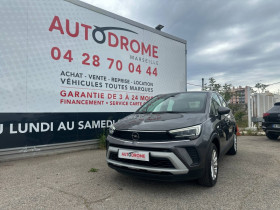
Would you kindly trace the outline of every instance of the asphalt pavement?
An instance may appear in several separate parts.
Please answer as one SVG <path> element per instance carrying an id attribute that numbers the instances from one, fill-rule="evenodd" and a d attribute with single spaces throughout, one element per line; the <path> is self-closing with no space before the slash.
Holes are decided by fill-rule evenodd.
<path id="1" fill-rule="evenodd" d="M 193 181 L 185 182 L 163 182 L 142 180 L 122 175 L 109 168 L 106 163 L 104 150 L 88 150 L 77 152 L 5 162 L 0 162 L 0 209 L 126 209 L 274 209 L 280 209 L 280 141 L 269 140 L 264 136 L 243 136 L 238 138 L 238 152 L 236 156 L 224 156 L 220 163 L 218 182 L 215 187 L 211 188 L 202 187 Z M 96 172 L 88 172 L 93 168 L 99 170 Z"/>

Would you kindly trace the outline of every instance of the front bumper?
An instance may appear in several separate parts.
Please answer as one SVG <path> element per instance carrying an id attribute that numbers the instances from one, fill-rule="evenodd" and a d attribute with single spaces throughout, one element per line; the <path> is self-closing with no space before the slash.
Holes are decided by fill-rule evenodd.
<path id="1" fill-rule="evenodd" d="M 203 172 L 205 155 L 207 151 L 208 141 L 203 141 L 202 136 L 195 140 L 170 141 L 168 142 L 140 142 L 123 140 L 108 135 L 107 140 L 107 162 L 110 167 L 122 173 L 127 173 L 142 177 L 146 174 L 149 178 L 156 179 L 160 179 L 166 177 L 183 177 L 186 179 L 192 179 L 201 177 Z M 127 161 L 117 157 L 118 151 L 120 149 L 128 149 L 138 151 L 149 152 L 151 158 L 156 164 L 143 164 L 143 161 Z M 168 165 L 167 162 L 171 162 Z"/>
<path id="2" fill-rule="evenodd" d="M 175 169 L 170 168 L 156 167 L 146 166 L 142 166 L 137 164 L 126 163 L 119 161 L 110 159 L 111 153 L 118 153 L 118 150 L 122 148 L 120 147 L 115 147 L 109 146 L 107 154 L 107 162 L 116 166 L 129 168 L 129 169 L 146 171 L 160 173 L 164 172 L 169 173 L 176 175 L 183 174 L 187 174 L 189 171 L 187 167 L 180 160 L 174 153 L 170 152 L 164 152 L 152 151 L 140 150 L 144 152 L 149 152 L 151 158 L 158 158 L 167 159 L 173 164 L 174 168 Z"/>

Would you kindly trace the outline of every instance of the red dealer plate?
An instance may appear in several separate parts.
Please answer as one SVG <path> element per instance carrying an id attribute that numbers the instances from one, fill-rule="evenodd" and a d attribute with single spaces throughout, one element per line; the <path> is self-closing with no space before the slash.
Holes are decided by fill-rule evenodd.
<path id="1" fill-rule="evenodd" d="M 126 150 L 120 149 L 118 153 L 118 157 L 120 158 L 127 159 L 137 160 L 144 161 L 149 161 L 149 152 L 139 151 L 130 150 Z"/>

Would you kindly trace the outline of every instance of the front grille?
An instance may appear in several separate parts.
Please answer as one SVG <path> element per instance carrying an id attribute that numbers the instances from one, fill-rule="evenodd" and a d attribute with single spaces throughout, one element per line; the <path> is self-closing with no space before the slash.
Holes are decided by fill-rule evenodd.
<path id="1" fill-rule="evenodd" d="M 161 141 L 172 140 L 172 136 L 167 132 L 156 132 L 158 131 L 152 132 L 130 131 L 126 131 L 116 130 L 115 131 L 113 134 L 114 137 L 127 140 L 133 140 L 145 142 L 146 141 Z M 133 139 L 132 137 L 133 133 L 138 133 L 139 137 L 139 139 Z"/>
<path id="2" fill-rule="evenodd" d="M 142 166 L 150 167 L 165 168 L 175 168 L 174 166 L 169 159 L 165 158 L 153 157 L 150 156 L 150 160 L 148 161 L 143 161 L 127 159 L 120 158 L 118 157 L 118 153 L 114 152 L 110 152 L 109 158 L 110 160 L 114 160 L 119 162 L 131 164 Z"/>
<path id="3" fill-rule="evenodd" d="M 196 149 L 197 148 L 191 147 L 187 147 L 186 150 L 191 158 L 193 162 L 192 165 L 196 165 L 199 164 L 200 160 L 198 153 Z"/>

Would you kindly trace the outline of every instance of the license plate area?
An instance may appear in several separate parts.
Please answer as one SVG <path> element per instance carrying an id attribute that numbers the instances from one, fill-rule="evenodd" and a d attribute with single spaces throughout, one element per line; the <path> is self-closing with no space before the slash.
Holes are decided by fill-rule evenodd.
<path id="1" fill-rule="evenodd" d="M 149 152 L 133 150 L 129 150 L 119 149 L 118 154 L 118 158 L 127 159 L 143 161 L 149 161 Z"/>
<path id="2" fill-rule="evenodd" d="M 272 127 L 275 128 L 280 128 L 280 124 L 273 124 Z"/>

